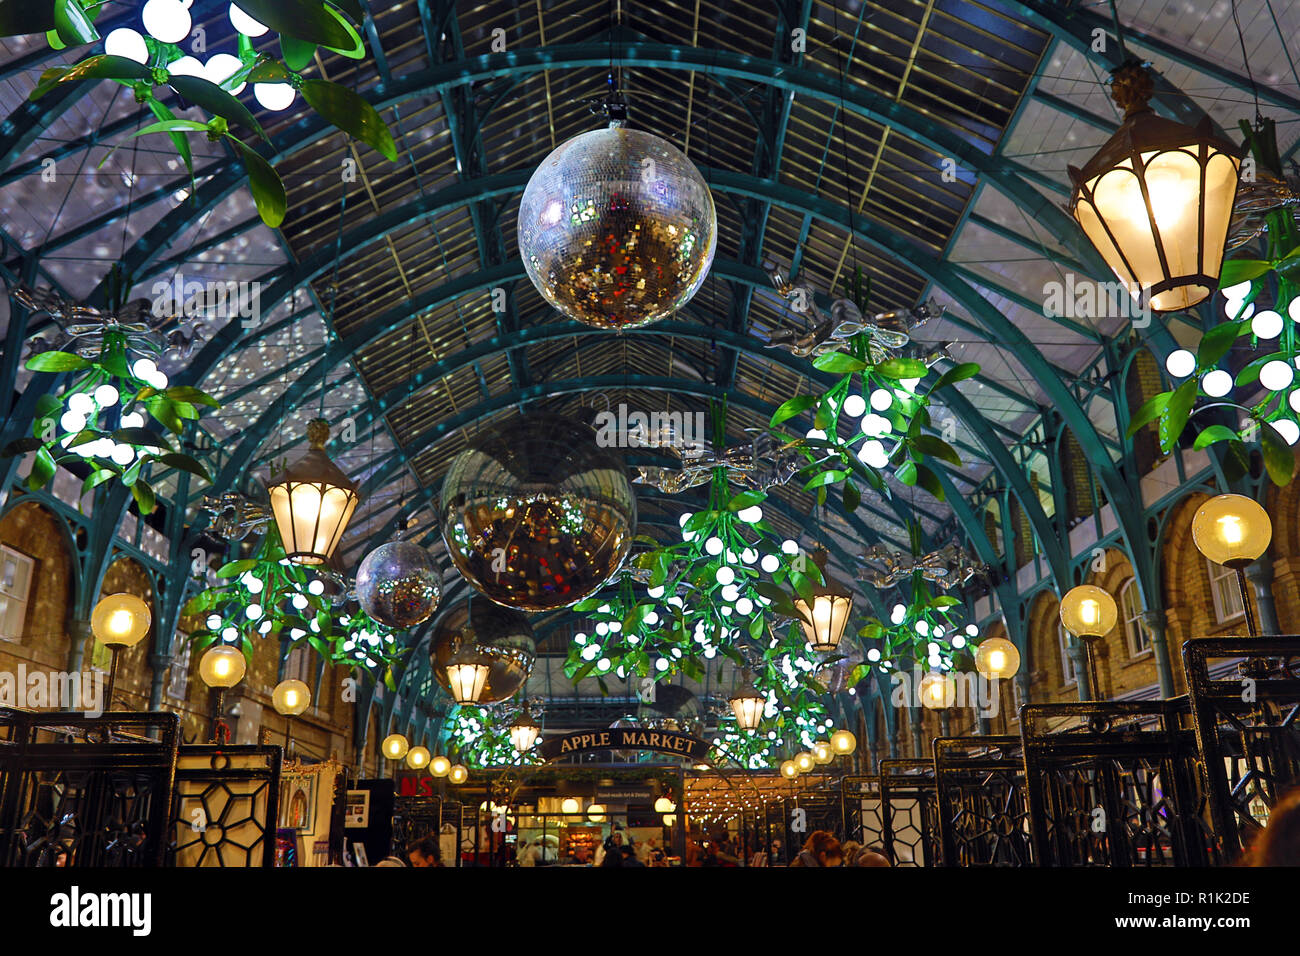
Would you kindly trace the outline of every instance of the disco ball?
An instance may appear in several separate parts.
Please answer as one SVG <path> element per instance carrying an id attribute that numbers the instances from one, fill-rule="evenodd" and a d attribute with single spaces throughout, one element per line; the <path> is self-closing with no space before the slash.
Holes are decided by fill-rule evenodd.
<path id="1" fill-rule="evenodd" d="M 622 462 L 598 446 L 592 428 L 552 413 L 533 413 L 513 420 L 484 434 L 452 462 L 442 486 L 440 513 L 442 536 L 455 566 L 476 590 L 501 605 L 536 611 L 568 607 L 593 593 L 619 570 L 629 552 L 636 520 L 635 497 Z"/>
<path id="2" fill-rule="evenodd" d="M 691 161 L 671 143 L 651 134 L 616 125 L 576 136 L 557 147 L 534 172 L 522 197 L 518 217 L 518 245 L 529 278 L 549 303 L 567 316 L 590 326 L 608 329 L 635 328 L 666 317 L 685 305 L 699 289 L 712 261 L 716 244 L 716 210 L 707 184 Z"/>
<path id="3" fill-rule="evenodd" d="M 535 661 L 536 651 L 532 628 L 526 616 L 516 611 L 481 600 L 470 600 L 449 610 L 439 621 L 432 636 L 430 656 L 434 675 L 441 686 L 450 691 L 445 667 L 464 637 L 467 627 L 472 628 L 474 647 L 490 661 L 490 668 L 479 704 L 497 703 L 513 696 L 527 680 Z"/>
<path id="4" fill-rule="evenodd" d="M 375 621 L 396 629 L 405 629 L 427 620 L 438 607 L 441 596 L 441 574 L 426 550 L 411 542 L 396 541 L 382 544 L 364 558 L 358 570 L 355 587 L 357 598 L 363 610 Z"/>
<path id="5" fill-rule="evenodd" d="M 641 724 L 637 719 L 628 715 L 616 719 L 609 725 L 611 729 L 640 728 Z M 635 762 L 639 756 L 639 751 L 633 750 L 615 750 L 611 752 L 615 761 L 624 763 Z"/>

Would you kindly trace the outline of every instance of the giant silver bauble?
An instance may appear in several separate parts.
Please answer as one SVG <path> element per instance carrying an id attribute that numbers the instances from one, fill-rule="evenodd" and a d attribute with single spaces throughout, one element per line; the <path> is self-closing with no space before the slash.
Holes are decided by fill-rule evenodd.
<path id="1" fill-rule="evenodd" d="M 528 276 L 547 301 L 566 316 L 597 328 L 620 329 L 637 327 L 667 317 L 686 304 L 701 286 L 713 259 L 717 235 L 715 206 L 707 184 L 690 160 L 672 144 L 652 134 L 617 126 L 578 135 L 557 147 L 536 169 L 523 194 L 518 215 L 518 245 Z"/>
<path id="2" fill-rule="evenodd" d="M 358 601 L 365 612 L 375 621 L 395 629 L 409 628 L 430 618 L 438 607 L 441 596 L 441 574 L 427 551 L 412 542 L 397 541 L 383 544 L 371 552 L 362 560 L 357 573 L 355 588 Z"/>
<path id="3" fill-rule="evenodd" d="M 452 462 L 442 486 L 439 517 L 444 543 L 458 571 L 480 592 L 501 605 L 535 611 L 568 607 L 595 592 L 619 570 L 628 554 L 636 522 L 635 497 L 622 462 L 596 444 L 595 432 L 587 426 L 553 413 L 531 413 L 484 433 Z"/>
<path id="4" fill-rule="evenodd" d="M 535 662 L 536 650 L 532 627 L 525 615 L 480 599 L 472 599 L 449 609 L 439 621 L 432 636 L 430 654 L 433 673 L 444 690 L 450 689 L 445 667 L 459 646 L 465 645 L 472 636 L 473 647 L 490 661 L 490 669 L 478 704 L 490 704 L 505 700 L 517 693 L 527 679 Z"/>

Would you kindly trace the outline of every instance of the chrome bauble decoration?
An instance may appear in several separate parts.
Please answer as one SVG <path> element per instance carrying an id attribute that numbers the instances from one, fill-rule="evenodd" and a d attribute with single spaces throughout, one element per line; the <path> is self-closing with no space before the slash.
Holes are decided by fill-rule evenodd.
<path id="1" fill-rule="evenodd" d="M 648 700 L 643 696 L 638 708 L 637 723 L 649 729 L 697 735 L 703 730 L 705 713 L 701 700 L 690 690 L 677 684 L 656 683 L 652 700 Z"/>
<path id="2" fill-rule="evenodd" d="M 452 462 L 443 483 L 439 516 L 443 538 L 454 565 L 475 589 L 501 605 L 536 611 L 568 607 L 593 593 L 619 570 L 628 554 L 636 521 L 635 498 L 622 461 L 598 446 L 592 428 L 556 414 L 536 413 L 519 417 L 484 434 Z"/>
<path id="3" fill-rule="evenodd" d="M 358 569 L 355 586 L 357 598 L 363 610 L 375 621 L 395 629 L 409 628 L 430 618 L 438 607 L 441 596 L 441 574 L 427 551 L 415 543 L 404 541 L 396 541 L 382 544 L 364 558 Z"/>
<path id="4" fill-rule="evenodd" d="M 716 244 L 716 210 L 708 185 L 686 155 L 662 138 L 617 124 L 579 135 L 560 145 L 537 168 L 523 193 L 518 216 L 518 243 L 527 274 L 546 300 L 566 316 L 597 328 L 618 329 L 638 327 L 670 316 L 689 301 L 701 285 L 712 262 Z"/>
<path id="5" fill-rule="evenodd" d="M 444 690 L 450 690 L 445 666 L 462 643 L 469 643 L 490 662 L 490 668 L 482 693 L 477 702 L 481 705 L 500 702 L 515 695 L 527 679 L 535 662 L 536 650 L 532 628 L 525 615 L 480 599 L 472 599 L 450 609 L 439 621 L 432 637 L 430 653 L 433 673 Z"/>

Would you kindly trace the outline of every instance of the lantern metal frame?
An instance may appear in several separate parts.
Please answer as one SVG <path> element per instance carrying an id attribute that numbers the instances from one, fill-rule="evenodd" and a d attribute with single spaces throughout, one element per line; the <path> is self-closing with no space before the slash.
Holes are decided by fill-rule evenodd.
<path id="1" fill-rule="evenodd" d="M 830 552 L 823 548 L 818 548 L 812 555 L 812 559 L 820 571 L 822 582 L 812 588 L 813 600 L 811 604 L 796 596 L 793 603 L 798 614 L 797 618 L 814 652 L 830 652 L 837 649 L 843 637 L 853 610 L 854 595 L 849 588 L 829 574 L 826 567 Z M 833 636 L 833 640 L 825 640 L 832 635 L 820 633 L 817 623 L 816 606 L 818 599 L 847 600 L 848 606 L 843 615 L 843 624 Z"/>
<path id="2" fill-rule="evenodd" d="M 308 423 L 307 434 L 310 446 L 305 454 L 266 481 L 267 491 L 271 498 L 271 511 L 287 558 L 294 563 L 308 565 L 327 564 L 341 540 L 361 499 L 357 485 L 330 459 L 325 450 L 329 435 L 328 421 L 317 418 Z M 321 512 L 319 508 L 312 523 L 312 532 L 308 541 L 299 542 L 293 505 L 296 489 L 314 485 L 322 502 L 331 491 L 344 491 L 344 503 L 335 527 L 324 538 L 327 543 L 324 552 L 313 550 L 311 546 L 322 538 Z M 286 510 L 283 514 L 275 505 L 280 494 L 284 496 Z"/>
<path id="3" fill-rule="evenodd" d="M 1112 71 L 1112 98 L 1125 113 L 1121 125 L 1083 168 L 1067 166 L 1073 189 L 1067 209 L 1098 253 L 1130 291 L 1137 287 L 1139 300 L 1155 312 L 1172 312 L 1190 308 L 1211 296 L 1218 285 L 1240 178 L 1234 181 L 1232 199 L 1226 203 L 1221 235 L 1206 236 L 1206 199 L 1208 166 L 1219 156 L 1226 156 L 1234 163 L 1239 177 L 1244 152 L 1234 143 L 1216 136 L 1208 114 L 1195 127 L 1155 115 L 1147 103 L 1154 93 L 1154 79 L 1147 66 L 1131 58 Z M 1152 202 L 1146 172 L 1152 162 L 1173 151 L 1193 156 L 1200 170 L 1200 191 L 1197 206 L 1195 273 L 1172 275 L 1170 244 L 1162 234 Z M 1139 280 L 1132 250 L 1124 250 L 1097 204 L 1090 186 L 1117 168 L 1129 170 L 1139 186 L 1163 278 L 1145 287 Z M 1154 304 L 1157 295 L 1193 286 L 1205 288 L 1203 295 L 1163 309 Z M 1112 251 L 1111 255 L 1089 230 L 1079 212 L 1083 205 L 1090 209 Z M 1211 272 L 1207 265 L 1207 242 L 1218 244 L 1220 266 Z"/>

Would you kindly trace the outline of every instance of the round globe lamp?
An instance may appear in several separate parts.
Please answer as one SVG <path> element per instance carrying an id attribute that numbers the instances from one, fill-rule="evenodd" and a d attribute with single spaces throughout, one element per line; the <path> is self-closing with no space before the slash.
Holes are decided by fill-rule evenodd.
<path id="1" fill-rule="evenodd" d="M 151 613 L 147 604 L 137 596 L 127 593 L 117 593 L 103 597 L 96 605 L 91 614 L 91 631 L 97 641 L 110 649 L 111 659 L 106 694 L 108 709 L 112 710 L 112 705 L 120 655 L 124 649 L 138 644 L 147 635 L 151 622 Z"/>

